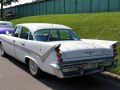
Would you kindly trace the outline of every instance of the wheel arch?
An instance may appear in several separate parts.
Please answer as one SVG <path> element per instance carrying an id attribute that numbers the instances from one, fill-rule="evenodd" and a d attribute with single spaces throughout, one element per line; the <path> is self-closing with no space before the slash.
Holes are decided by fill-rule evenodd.
<path id="1" fill-rule="evenodd" d="M 0 46 L 2 42 L 1 41 L 0 39 Z"/>
<path id="2" fill-rule="evenodd" d="M 36 60 L 33 58 L 29 56 L 26 56 L 25 58 L 25 62 L 28 66 L 29 62 L 30 58 L 32 60 L 37 64 Z"/>
<path id="3" fill-rule="evenodd" d="M 30 72 L 33 76 L 38 77 L 43 76 L 43 72 L 35 59 L 29 56 L 26 56 L 25 58 L 25 62 L 28 66 L 29 64 L 29 60 L 31 60 L 37 64 L 38 68 L 37 74 L 36 72 L 34 75 L 34 72 L 33 74 L 30 68 L 30 65 L 29 68 Z"/>
<path id="4" fill-rule="evenodd" d="M 0 48 L 2 45 L 2 41 L 0 39 Z"/>

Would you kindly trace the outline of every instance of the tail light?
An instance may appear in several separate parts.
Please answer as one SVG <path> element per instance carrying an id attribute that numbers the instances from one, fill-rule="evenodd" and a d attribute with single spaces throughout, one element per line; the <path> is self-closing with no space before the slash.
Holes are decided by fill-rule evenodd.
<path id="1" fill-rule="evenodd" d="M 62 62 L 63 61 L 62 56 L 60 52 L 60 48 L 59 50 L 60 45 L 56 47 L 55 52 L 56 50 L 56 55 L 58 59 L 59 62 Z"/>
<path id="2" fill-rule="evenodd" d="M 112 45 L 113 51 L 114 58 L 117 54 L 117 45 L 115 44 Z"/>

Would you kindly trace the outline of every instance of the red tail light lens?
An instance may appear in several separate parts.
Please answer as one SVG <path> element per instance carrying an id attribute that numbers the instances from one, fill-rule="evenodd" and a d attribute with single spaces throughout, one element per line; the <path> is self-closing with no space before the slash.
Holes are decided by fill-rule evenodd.
<path id="1" fill-rule="evenodd" d="M 117 54 L 117 46 L 118 45 L 114 44 L 112 46 L 113 48 L 113 50 L 114 58 Z"/>
<path id="2" fill-rule="evenodd" d="M 62 62 L 63 61 L 62 56 L 60 52 L 60 50 L 58 46 L 55 50 L 57 54 L 56 55 L 58 59 L 59 62 Z"/>
<path id="3" fill-rule="evenodd" d="M 55 49 L 57 53 L 60 53 L 60 50 L 58 46 L 56 49 Z"/>

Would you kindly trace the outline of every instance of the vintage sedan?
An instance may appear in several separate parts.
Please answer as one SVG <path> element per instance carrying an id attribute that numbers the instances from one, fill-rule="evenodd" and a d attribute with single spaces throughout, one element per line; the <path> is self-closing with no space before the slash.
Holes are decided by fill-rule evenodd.
<path id="1" fill-rule="evenodd" d="M 20 24 L 16 25 L 15 32 L 11 35 L 3 35 L 5 34 L 0 35 L 1 43 L 1 55 L 4 56 L 7 54 L 15 58 L 24 63 L 28 64 L 30 71 L 31 74 L 36 77 L 41 76 L 42 76 L 44 71 L 45 72 L 54 75 L 60 78 L 67 78 L 72 77 L 85 75 L 109 70 L 116 67 L 117 65 L 117 60 L 115 57 L 117 53 L 116 52 L 116 41 L 97 40 L 87 39 L 80 39 L 72 29 L 66 26 L 62 25 L 55 24 L 39 23 L 27 23 L 23 24 Z"/>
<path id="2" fill-rule="evenodd" d="M 12 23 L 7 21 L 0 21 L 0 34 L 9 34 L 14 32 L 14 28 Z"/>

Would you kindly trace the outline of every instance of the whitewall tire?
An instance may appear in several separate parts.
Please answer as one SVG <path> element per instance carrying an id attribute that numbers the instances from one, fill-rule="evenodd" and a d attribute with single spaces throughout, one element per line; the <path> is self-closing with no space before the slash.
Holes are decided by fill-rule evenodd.
<path id="1" fill-rule="evenodd" d="M 42 72 L 38 66 L 34 61 L 30 59 L 29 62 L 29 69 L 31 74 L 36 77 L 41 77 L 43 72 Z"/>

